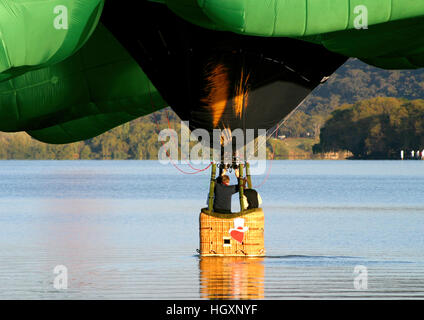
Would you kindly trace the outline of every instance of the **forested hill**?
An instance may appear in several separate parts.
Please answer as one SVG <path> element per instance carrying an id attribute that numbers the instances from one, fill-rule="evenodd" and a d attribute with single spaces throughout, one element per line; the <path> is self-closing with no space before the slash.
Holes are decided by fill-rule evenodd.
<path id="1" fill-rule="evenodd" d="M 355 104 L 361 101 L 377 97 L 391 97 L 409 100 L 424 99 L 424 70 L 400 71 L 391 71 L 383 70 L 369 66 L 355 59 L 351 59 L 334 74 L 327 82 L 316 89 L 291 117 L 280 130 L 279 135 L 290 138 L 282 141 L 278 140 L 268 143 L 268 148 L 275 151 L 275 159 L 294 157 L 299 153 L 304 157 L 312 156 L 312 145 L 317 142 L 321 129 L 334 110 L 346 104 Z M 157 124 L 161 129 L 168 126 L 166 114 L 170 115 L 172 127 L 179 130 L 179 119 L 171 110 L 161 111 L 116 128 L 98 137 L 82 142 L 62 146 L 48 145 L 36 141 L 24 133 L 12 134 L 0 133 L 0 159 L 156 159 L 160 145 L 157 139 Z M 336 149 L 326 143 L 324 150 Z M 365 107 L 370 104 L 365 103 L 358 106 Z"/>
<path id="2" fill-rule="evenodd" d="M 321 112 L 326 110 L 329 105 L 334 106 L 342 104 L 350 104 L 358 101 L 381 96 L 403 98 L 411 100 L 424 98 L 424 69 L 412 70 L 384 70 L 370 66 L 356 59 L 350 59 L 347 63 L 337 70 L 337 72 L 323 85 L 317 88 L 305 103 L 304 111 L 309 112 Z"/>
<path id="3" fill-rule="evenodd" d="M 356 59 L 350 59 L 347 63 L 340 68 L 326 83 L 318 87 L 305 101 L 286 123 L 285 127 L 281 129 L 281 134 L 291 137 L 318 137 L 320 129 L 332 111 L 338 107 L 345 104 L 352 104 L 362 100 L 378 97 L 389 97 L 402 98 L 410 100 L 419 99 L 424 99 L 424 69 L 414 70 L 384 70 L 370 66 Z"/>
<path id="4" fill-rule="evenodd" d="M 314 151 L 320 153 L 347 150 L 351 152 L 356 159 L 399 159 L 400 150 L 409 151 L 413 150 L 421 152 L 424 147 L 424 99 L 410 100 L 382 97 L 359 101 L 354 104 L 347 104 L 333 111 L 331 118 L 326 122 L 320 133 L 320 142 L 314 146 Z"/>

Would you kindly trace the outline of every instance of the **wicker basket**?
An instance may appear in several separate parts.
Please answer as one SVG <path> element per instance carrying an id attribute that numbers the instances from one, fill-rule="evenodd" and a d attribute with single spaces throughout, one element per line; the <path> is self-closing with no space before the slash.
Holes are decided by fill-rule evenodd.
<path id="1" fill-rule="evenodd" d="M 222 214 L 211 212 L 206 209 L 202 209 L 199 220 L 200 224 L 200 256 L 265 256 L 264 237 L 264 214 L 262 208 L 243 211 L 242 213 Z"/>
<path id="2" fill-rule="evenodd" d="M 200 276 L 200 285 L 201 298 L 210 299 L 264 299 L 264 266 L 262 257 L 254 257 L 250 258 L 242 257 L 201 257 L 199 262 Z"/>

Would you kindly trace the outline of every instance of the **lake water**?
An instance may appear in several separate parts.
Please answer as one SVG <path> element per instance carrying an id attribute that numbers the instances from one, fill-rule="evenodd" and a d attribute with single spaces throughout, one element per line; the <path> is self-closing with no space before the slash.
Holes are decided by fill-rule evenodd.
<path id="1" fill-rule="evenodd" d="M 200 258 L 197 254 L 199 208 L 204 207 L 209 183 L 209 172 L 192 175 L 182 174 L 171 165 L 165 166 L 153 161 L 0 161 L 0 299 L 202 299 L 231 298 L 235 299 L 382 298 L 424 298 L 424 161 L 273 161 L 269 179 L 258 189 L 264 201 L 266 257 L 257 259 L 235 258 Z M 54 289 L 54 268 L 58 265 L 66 266 L 68 273 L 68 290 Z M 367 271 L 367 287 L 355 287 L 354 280 L 358 275 L 354 270 L 356 266 L 363 266 L 361 276 L 363 281 Z M 264 176 L 254 176 L 254 184 L 261 184 Z M 232 200 L 236 210 L 238 202 L 235 196 Z"/>

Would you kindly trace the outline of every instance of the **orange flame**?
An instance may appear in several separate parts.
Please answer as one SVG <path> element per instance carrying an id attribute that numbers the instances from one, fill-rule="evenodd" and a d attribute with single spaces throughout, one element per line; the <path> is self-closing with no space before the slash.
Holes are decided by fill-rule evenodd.
<path id="1" fill-rule="evenodd" d="M 229 86 L 228 71 L 226 67 L 222 64 L 217 64 L 209 73 L 206 78 L 208 82 L 209 95 L 205 98 L 201 99 L 201 102 L 205 104 L 210 110 L 212 114 L 213 126 L 216 128 L 225 110 L 229 94 Z"/>
<path id="2" fill-rule="evenodd" d="M 226 127 L 225 124 L 222 124 L 223 128 L 224 128 L 221 133 L 221 146 L 225 146 L 226 145 L 230 142 L 232 141 L 232 134 L 231 129 Z"/>
<path id="3" fill-rule="evenodd" d="M 244 71 L 242 68 L 241 73 L 241 75 L 239 83 L 236 89 L 236 94 L 234 98 L 233 110 L 234 110 L 236 116 L 240 118 L 241 118 L 243 109 L 245 108 L 248 102 L 248 82 L 250 75 L 251 74 L 247 74 L 247 76 L 244 76 Z"/>

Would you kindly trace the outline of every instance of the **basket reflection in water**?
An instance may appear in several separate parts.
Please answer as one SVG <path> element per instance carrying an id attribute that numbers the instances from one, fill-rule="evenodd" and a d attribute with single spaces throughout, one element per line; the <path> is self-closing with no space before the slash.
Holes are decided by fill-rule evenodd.
<path id="1" fill-rule="evenodd" d="M 264 271 L 263 258 L 259 257 L 248 258 L 244 257 L 201 257 L 199 262 L 200 276 L 201 298 L 208 299 L 264 299 Z"/>

